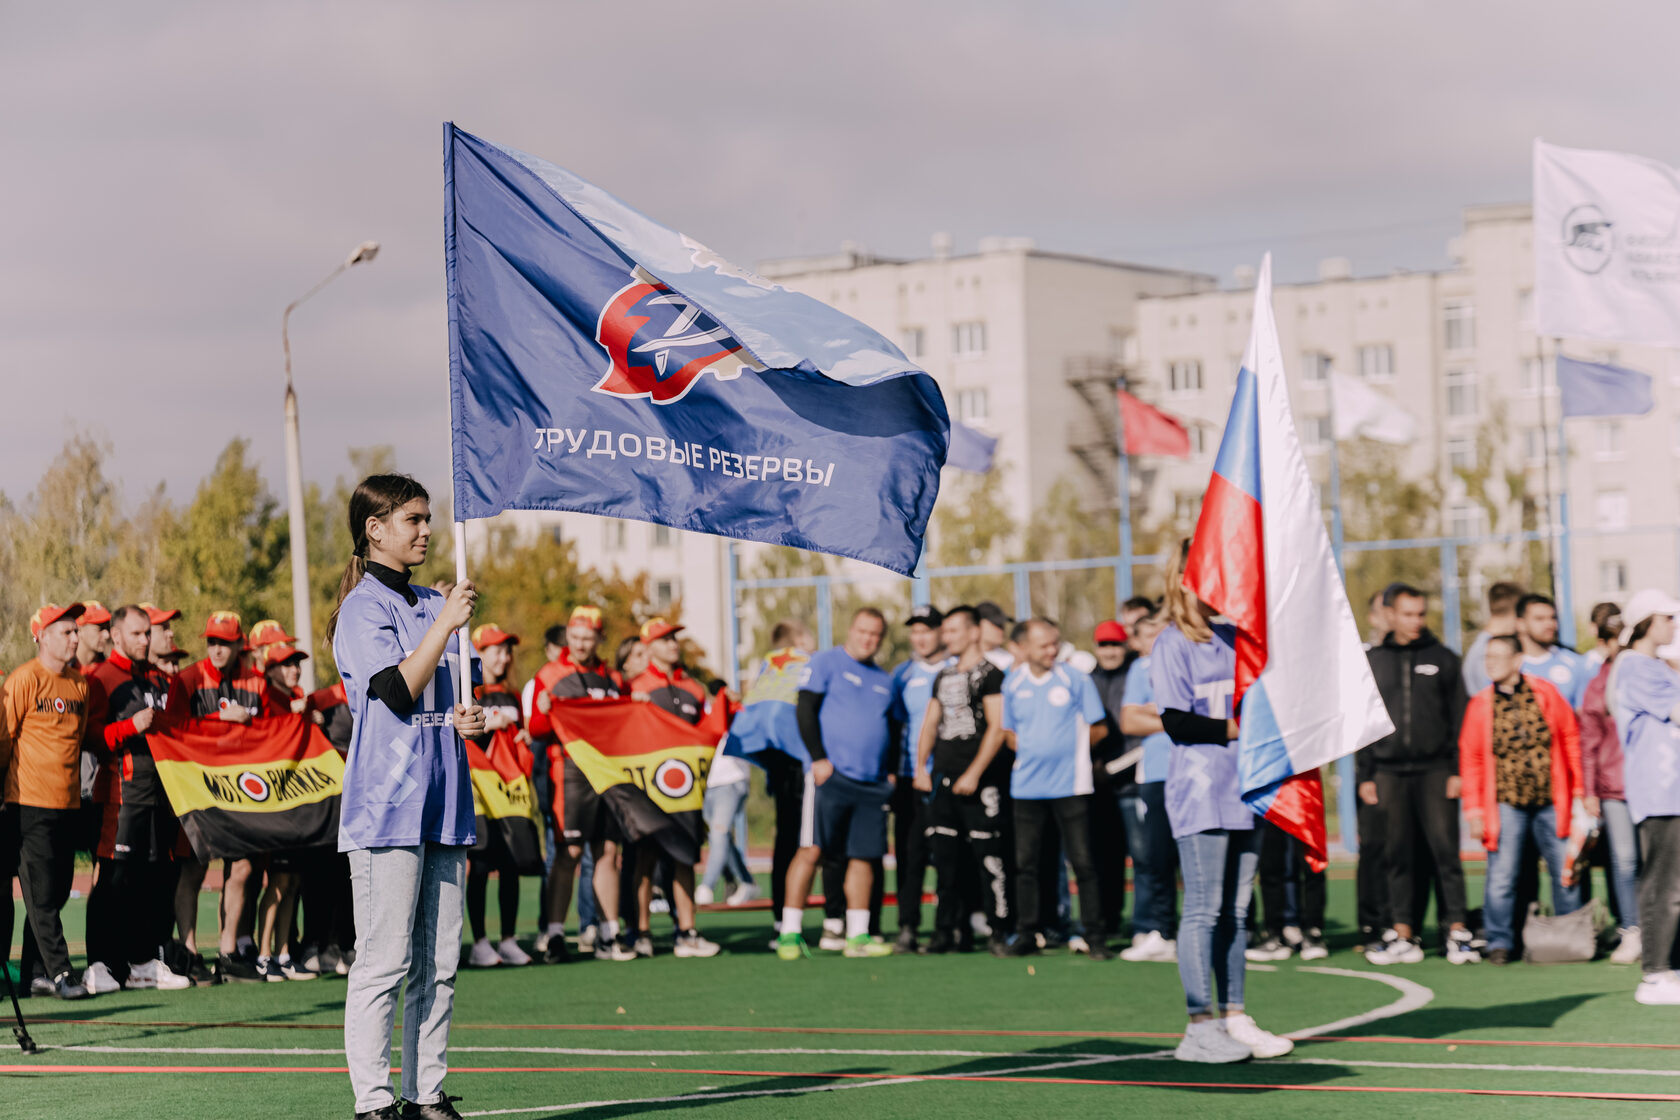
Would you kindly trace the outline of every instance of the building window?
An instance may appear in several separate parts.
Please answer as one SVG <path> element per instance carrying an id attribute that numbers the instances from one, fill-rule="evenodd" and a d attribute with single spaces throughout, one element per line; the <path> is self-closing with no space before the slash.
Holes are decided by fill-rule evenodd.
<path id="1" fill-rule="evenodd" d="M 1200 360 L 1186 359 L 1170 362 L 1168 372 L 1169 392 L 1176 394 L 1185 394 L 1199 392 L 1203 389 L 1203 377 Z"/>
<path id="2" fill-rule="evenodd" d="M 1519 366 L 1519 386 L 1522 393 L 1528 396 L 1551 395 L 1556 393 L 1555 375 L 1551 367 L 1539 357 L 1531 356 L 1521 359 Z"/>
<path id="3" fill-rule="evenodd" d="M 672 540 L 672 532 L 669 526 L 663 525 L 654 525 L 652 533 L 652 547 L 657 548 L 667 548 L 671 546 Z"/>
<path id="4" fill-rule="evenodd" d="M 1359 372 L 1362 378 L 1373 381 L 1390 381 L 1394 375 L 1394 356 L 1392 344 L 1373 344 L 1358 347 Z"/>
<path id="5" fill-rule="evenodd" d="M 1446 441 L 1446 450 L 1449 469 L 1453 471 L 1474 471 L 1477 465 L 1475 439 L 1471 436 L 1458 435 L 1449 437 Z"/>
<path id="6" fill-rule="evenodd" d="M 925 330 L 921 327 L 909 327 L 901 330 L 901 347 L 907 357 L 914 358 L 921 358 L 925 353 Z"/>
<path id="7" fill-rule="evenodd" d="M 1301 429 L 1304 448 L 1309 451 L 1321 451 L 1329 447 L 1334 441 L 1333 426 L 1329 417 L 1325 416 L 1306 417 Z"/>
<path id="8" fill-rule="evenodd" d="M 1446 409 L 1449 417 L 1459 418 L 1476 416 L 1479 412 L 1479 397 L 1477 375 L 1473 369 L 1447 370 L 1444 376 L 1446 388 Z"/>
<path id="9" fill-rule="evenodd" d="M 1480 505 L 1470 502 L 1463 501 L 1453 503 L 1448 510 L 1448 534 L 1456 538 L 1472 538 L 1484 535 L 1485 512 Z"/>
<path id="10" fill-rule="evenodd" d="M 1623 459 L 1625 452 L 1623 441 L 1623 422 L 1616 419 L 1600 419 L 1595 426 L 1595 459 L 1602 461 L 1613 461 Z"/>
<path id="11" fill-rule="evenodd" d="M 623 520 L 615 519 L 608 519 L 603 522 L 604 532 L 604 548 L 608 551 L 622 551 L 626 548 L 627 526 Z"/>
<path id="12" fill-rule="evenodd" d="M 957 395 L 957 404 L 958 420 L 965 422 L 976 422 L 983 423 L 989 419 L 989 408 L 988 391 L 983 388 L 960 390 Z"/>
<path id="13" fill-rule="evenodd" d="M 654 606 L 657 611 L 668 611 L 677 598 L 676 581 L 671 579 L 661 579 L 654 582 Z"/>
<path id="14" fill-rule="evenodd" d="M 1301 355 L 1300 369 L 1302 382 L 1306 384 L 1321 384 L 1327 380 L 1330 364 L 1330 356 L 1316 351 L 1304 351 Z"/>
<path id="15" fill-rule="evenodd" d="M 1530 466 L 1543 466 L 1547 460 L 1547 456 L 1556 449 L 1556 441 L 1554 431 L 1548 428 L 1532 427 L 1524 430 L 1524 446 L 1526 463 Z"/>
<path id="16" fill-rule="evenodd" d="M 1614 531 L 1626 529 L 1629 522 L 1629 508 L 1628 495 L 1625 490 L 1599 491 L 1595 500 L 1595 524 L 1598 529 L 1606 531 Z"/>
<path id="17" fill-rule="evenodd" d="M 1201 424 L 1189 424 L 1186 429 L 1192 455 L 1200 455 L 1206 452 L 1206 430 Z"/>
<path id="18" fill-rule="evenodd" d="M 952 353 L 958 357 L 983 355 L 987 349 L 986 326 L 985 321 L 969 321 L 953 324 L 952 330 Z"/>
<path id="19" fill-rule="evenodd" d="M 1445 304 L 1443 317 L 1444 339 L 1444 347 L 1449 352 L 1460 352 L 1474 349 L 1476 342 L 1474 308 L 1470 303 L 1463 301 L 1455 301 Z"/>
<path id="20" fill-rule="evenodd" d="M 1618 559 L 1600 560 L 1599 567 L 1599 583 L 1600 593 L 1606 595 L 1618 595 L 1628 592 L 1628 566 L 1626 561 Z"/>

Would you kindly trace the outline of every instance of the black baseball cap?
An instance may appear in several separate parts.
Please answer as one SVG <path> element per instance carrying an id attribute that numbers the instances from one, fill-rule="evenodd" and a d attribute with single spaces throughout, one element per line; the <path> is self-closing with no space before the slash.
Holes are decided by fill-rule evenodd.
<path id="1" fill-rule="evenodd" d="M 985 601 L 976 605 L 975 612 L 980 621 L 987 622 L 997 626 L 1001 629 L 1007 630 L 1013 621 L 996 602 Z"/>
<path id="2" fill-rule="evenodd" d="M 944 615 L 937 608 L 930 605 L 923 605 L 915 608 L 906 623 L 907 627 L 922 624 L 934 628 L 941 627 Z"/>

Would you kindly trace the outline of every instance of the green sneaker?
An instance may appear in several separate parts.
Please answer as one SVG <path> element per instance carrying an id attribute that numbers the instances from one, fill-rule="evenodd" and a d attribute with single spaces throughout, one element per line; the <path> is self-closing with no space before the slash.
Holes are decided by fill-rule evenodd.
<path id="1" fill-rule="evenodd" d="M 779 959 L 786 961 L 792 961 L 811 957 L 809 949 L 801 933 L 783 933 L 778 936 L 775 950 Z"/>
<path id="2" fill-rule="evenodd" d="M 894 952 L 893 947 L 882 940 L 873 939 L 865 933 L 848 938 L 843 952 L 844 956 L 851 958 L 871 958 L 891 956 Z"/>

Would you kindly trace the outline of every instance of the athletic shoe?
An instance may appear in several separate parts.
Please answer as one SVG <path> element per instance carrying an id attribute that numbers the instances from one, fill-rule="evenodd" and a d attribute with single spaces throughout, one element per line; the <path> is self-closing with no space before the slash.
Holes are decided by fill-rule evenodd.
<path id="1" fill-rule="evenodd" d="M 975 911 L 970 914 L 970 931 L 978 938 L 989 938 L 993 932 L 985 913 L 981 911 Z"/>
<path id="2" fill-rule="evenodd" d="M 193 982 L 190 975 L 177 972 L 163 960 L 152 961 L 154 986 L 159 990 L 183 990 L 193 987 Z"/>
<path id="3" fill-rule="evenodd" d="M 524 966 L 532 963 L 532 957 L 524 951 L 515 938 L 509 937 L 504 939 L 494 947 L 502 963 L 511 966 Z"/>
<path id="4" fill-rule="evenodd" d="M 655 893 L 650 905 L 650 914 L 666 914 L 670 913 L 670 904 L 661 891 L 655 888 Z"/>
<path id="5" fill-rule="evenodd" d="M 561 964 L 568 963 L 573 959 L 564 935 L 557 935 L 550 938 L 539 955 L 544 963 L 553 964 Z"/>
<path id="6" fill-rule="evenodd" d="M 1158 931 L 1150 931 L 1144 934 L 1134 936 L 1131 946 L 1120 952 L 1121 959 L 1133 962 L 1176 962 L 1176 942 L 1167 939 Z"/>
<path id="7" fill-rule="evenodd" d="M 1298 950 L 1304 940 L 1304 933 L 1300 926 L 1286 925 L 1281 929 L 1281 936 L 1284 943 L 1294 949 Z"/>
<path id="8" fill-rule="evenodd" d="M 1218 1020 L 1209 1020 L 1189 1024 L 1181 1041 L 1175 1049 L 1174 1056 L 1179 1061 L 1209 1064 L 1229 1064 L 1248 1060 L 1254 1055 L 1250 1048 L 1224 1030 Z"/>
<path id="9" fill-rule="evenodd" d="M 1680 973 L 1671 970 L 1664 972 L 1646 974 L 1635 991 L 1635 998 L 1638 1003 L 1646 1005 L 1680 1005 Z"/>
<path id="10" fill-rule="evenodd" d="M 598 933 L 598 927 L 593 923 L 581 929 L 578 939 L 579 950 L 585 953 L 594 951 L 597 943 Z M 563 931 L 561 936 L 563 938 Z"/>
<path id="11" fill-rule="evenodd" d="M 334 962 L 334 972 L 340 976 L 348 976 L 355 959 L 356 954 L 353 948 L 338 950 L 337 956 Z"/>
<path id="12" fill-rule="evenodd" d="M 319 973 L 300 964 L 288 957 L 283 957 L 276 962 L 286 980 L 299 981 L 307 981 L 319 978 Z"/>
<path id="13" fill-rule="evenodd" d="M 1448 933 L 1446 945 L 1446 957 L 1449 963 L 1456 964 L 1481 963 L 1481 955 L 1472 945 L 1473 938 L 1468 930 L 1453 930 Z"/>
<path id="14" fill-rule="evenodd" d="M 1059 931 L 1053 930 L 1038 934 L 1038 944 L 1041 949 L 1054 950 L 1067 946 L 1068 938 Z"/>
<path id="15" fill-rule="evenodd" d="M 637 954 L 632 948 L 617 940 L 602 940 L 596 942 L 593 952 L 595 960 L 621 962 L 638 960 Z"/>
<path id="16" fill-rule="evenodd" d="M 844 956 L 850 958 L 873 958 L 893 955 L 893 949 L 883 941 L 878 941 L 866 934 L 860 934 L 847 939 L 843 951 Z"/>
<path id="17" fill-rule="evenodd" d="M 1403 939 L 1389 929 L 1383 933 L 1383 948 L 1374 951 L 1368 948 L 1365 955 L 1368 962 L 1380 966 L 1421 963 L 1425 959 L 1420 940 L 1416 938 Z"/>
<path id="18" fill-rule="evenodd" d="M 1642 944 L 1639 926 L 1623 928 L 1619 944 L 1608 958 L 1612 964 L 1630 964 L 1640 962 L 1642 954 Z"/>
<path id="19" fill-rule="evenodd" d="M 303 967 L 314 973 L 319 974 L 323 971 L 321 963 L 322 957 L 322 951 L 319 947 L 311 946 L 302 956 L 302 963 Z"/>
<path id="20" fill-rule="evenodd" d="M 266 982 L 283 982 L 287 979 L 278 962 L 273 957 L 259 957 L 257 966 Z"/>
<path id="21" fill-rule="evenodd" d="M 240 956 L 230 956 L 226 954 L 218 954 L 215 969 L 215 983 L 240 982 L 261 982 L 264 978 L 256 969 L 253 963 Z"/>
<path id="22" fill-rule="evenodd" d="M 118 992 L 122 988 L 105 962 L 95 961 L 84 970 L 82 982 L 90 994 L 106 994 Z"/>
<path id="23" fill-rule="evenodd" d="M 650 936 L 642 935 L 635 938 L 633 948 L 635 955 L 639 957 L 652 958 L 654 954 L 654 948 Z"/>
<path id="24" fill-rule="evenodd" d="M 214 975 L 201 954 L 195 953 L 191 955 L 188 974 L 193 981 L 195 985 L 209 985 L 214 983 Z"/>
<path id="25" fill-rule="evenodd" d="M 35 974 L 31 980 L 27 994 L 33 997 L 50 997 L 56 994 L 57 986 L 54 980 L 41 974 Z"/>
<path id="26" fill-rule="evenodd" d="M 1116 954 L 1108 945 L 1106 939 L 1100 937 L 1090 942 L 1088 953 L 1090 959 L 1096 961 L 1108 961 L 1116 958 Z"/>
<path id="27" fill-rule="evenodd" d="M 950 931 L 937 928 L 928 941 L 923 951 L 929 955 L 942 955 L 952 952 L 956 946 L 956 940 Z"/>
<path id="28" fill-rule="evenodd" d="M 92 993 L 82 984 L 72 982 L 70 971 L 64 971 L 53 981 L 49 981 L 50 989 L 46 994 L 53 995 L 62 1000 L 77 1000 L 86 998 Z"/>
<path id="29" fill-rule="evenodd" d="M 822 931 L 819 939 L 818 948 L 825 951 L 843 951 L 846 946 L 843 921 L 839 919 L 830 919 L 824 918 L 822 925 Z"/>
<path id="30" fill-rule="evenodd" d="M 1482 958 L 1486 963 L 1496 966 L 1506 966 L 1510 961 L 1510 950 L 1500 948 L 1489 949 Z"/>
<path id="31" fill-rule="evenodd" d="M 1299 954 L 1302 961 L 1322 960 L 1328 957 L 1329 951 L 1320 930 L 1314 929 L 1308 929 L 1305 933 L 1299 947 Z"/>
<path id="32" fill-rule="evenodd" d="M 392 1104 L 368 1111 L 355 1113 L 355 1120 L 404 1120 L 403 1104 L 393 1102 Z"/>
<path id="33" fill-rule="evenodd" d="M 1010 957 L 1019 957 L 1038 954 L 1041 952 L 1040 935 L 1026 935 L 1018 933 L 1008 943 L 1007 952 Z"/>
<path id="34" fill-rule="evenodd" d="M 762 893 L 756 882 L 742 882 L 727 896 L 727 904 L 731 906 L 742 906 L 755 901 L 761 897 Z"/>
<path id="35" fill-rule="evenodd" d="M 1091 953 L 1091 946 L 1083 936 L 1076 934 L 1067 938 L 1066 947 L 1070 953 L 1078 954 Z"/>
<path id="36" fill-rule="evenodd" d="M 502 962 L 501 956 L 487 938 L 475 940 L 472 946 L 466 963 L 469 968 L 485 968 L 499 966 Z"/>
<path id="37" fill-rule="evenodd" d="M 157 988 L 157 961 L 153 960 L 139 963 L 131 963 L 129 974 L 124 986 L 128 990 L 145 990 Z"/>
<path id="38" fill-rule="evenodd" d="M 988 939 L 988 950 L 993 957 L 1002 958 L 1009 956 L 1010 938 L 994 932 Z"/>
<path id="39" fill-rule="evenodd" d="M 540 958 L 545 955 L 551 939 L 546 929 L 539 931 L 533 943 L 533 955 Z M 561 939 L 565 940 L 562 932 Z"/>
<path id="40" fill-rule="evenodd" d="M 694 894 L 694 903 L 698 906 L 712 905 L 715 900 L 715 893 L 713 888 L 703 884 L 696 887 Z"/>
<path id="41" fill-rule="evenodd" d="M 1258 1027 L 1252 1017 L 1246 1014 L 1229 1016 L 1219 1021 L 1228 1036 L 1249 1049 L 1254 1057 L 1264 1059 L 1280 1057 L 1289 1053 L 1295 1048 L 1292 1040 L 1272 1034 Z"/>
<path id="42" fill-rule="evenodd" d="M 717 955 L 721 949 L 718 944 L 705 938 L 694 928 L 677 935 L 674 945 L 674 956 L 681 958 L 707 958 Z"/>
<path id="43" fill-rule="evenodd" d="M 794 932 L 787 932 L 779 935 L 775 944 L 775 950 L 780 960 L 787 961 L 794 961 L 811 956 L 809 948 L 801 933 Z"/>
<path id="44" fill-rule="evenodd" d="M 457 1101 L 463 1098 L 445 1095 L 437 1102 L 426 1104 L 404 1101 L 401 1113 L 402 1120 L 463 1120 L 460 1113 L 455 1109 L 452 1102 Z"/>
<path id="45" fill-rule="evenodd" d="M 917 929 L 910 927 L 904 927 L 899 930 L 898 936 L 894 944 L 894 952 L 903 955 L 917 954 L 920 948 Z"/>
<path id="46" fill-rule="evenodd" d="M 1267 962 L 1288 960 L 1293 954 L 1293 948 L 1279 937 L 1274 935 L 1268 937 L 1253 944 L 1245 950 L 1245 959 L 1252 962 Z"/>

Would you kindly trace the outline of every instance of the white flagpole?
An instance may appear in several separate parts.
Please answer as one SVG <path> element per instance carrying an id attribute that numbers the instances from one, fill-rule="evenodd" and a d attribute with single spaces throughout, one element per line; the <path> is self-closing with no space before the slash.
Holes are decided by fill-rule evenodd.
<path id="1" fill-rule="evenodd" d="M 458 702 L 470 707 L 473 701 L 471 675 L 471 643 L 469 627 L 464 625 L 458 632 L 460 661 Z M 454 526 L 454 550 L 457 583 L 467 580 L 465 538 L 465 522 L 455 521 Z"/>

